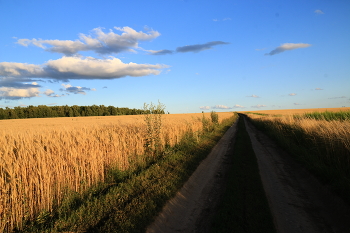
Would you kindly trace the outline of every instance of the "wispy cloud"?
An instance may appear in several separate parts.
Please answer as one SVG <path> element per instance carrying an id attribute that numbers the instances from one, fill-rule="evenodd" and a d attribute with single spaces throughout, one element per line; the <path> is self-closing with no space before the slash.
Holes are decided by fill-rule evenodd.
<path id="1" fill-rule="evenodd" d="M 210 49 L 212 49 L 213 46 L 220 45 L 224 45 L 229 44 L 228 42 L 218 41 L 211 41 L 213 42 L 208 42 L 204 44 L 186 45 L 187 46 L 178 47 L 176 48 L 176 52 L 184 53 L 187 52 L 195 52 L 195 53 Z"/>
<path id="2" fill-rule="evenodd" d="M 213 109 L 233 109 L 230 107 L 228 107 L 224 105 L 216 105 L 211 108 Z"/>
<path id="3" fill-rule="evenodd" d="M 319 14 L 324 14 L 324 12 L 322 10 L 318 9 L 314 11 L 314 13 Z"/>
<path id="4" fill-rule="evenodd" d="M 298 103 L 294 103 L 294 105 L 303 105 L 299 103 Z"/>
<path id="5" fill-rule="evenodd" d="M 343 96 L 339 97 L 332 97 L 327 99 L 335 99 L 344 98 L 348 98 L 346 96 Z"/>
<path id="6" fill-rule="evenodd" d="M 208 42 L 204 44 L 200 44 L 181 46 L 176 48 L 174 52 L 174 50 L 163 49 L 165 50 L 144 50 L 150 52 L 150 55 L 165 55 L 177 53 L 193 52 L 196 53 L 206 50 L 212 49 L 213 46 L 220 45 L 224 45 L 229 44 L 231 43 L 220 41 L 211 41 L 213 42 Z"/>
<path id="7" fill-rule="evenodd" d="M 315 88 L 315 90 L 324 90 L 320 88 L 319 88 Z"/>
<path id="8" fill-rule="evenodd" d="M 268 48 L 264 48 L 260 49 L 254 49 L 257 51 L 262 51 L 267 49 Z"/>
<path id="9" fill-rule="evenodd" d="M 248 96 L 247 97 L 260 98 L 259 96 L 252 94 L 254 95 Z"/>
<path id="10" fill-rule="evenodd" d="M 233 20 L 231 18 L 227 17 L 225 18 L 221 19 L 223 20 L 217 19 L 218 18 L 213 19 L 214 22 L 223 21 Z"/>
<path id="11" fill-rule="evenodd" d="M 79 39 L 75 40 L 59 40 L 55 39 L 53 40 L 31 39 L 18 39 L 17 43 L 24 46 L 33 45 L 45 49 L 46 51 L 65 54 L 67 56 L 71 56 L 80 52 L 81 51 L 93 51 L 99 54 L 107 54 L 118 53 L 128 51 L 134 52 L 138 47 L 139 41 L 149 41 L 161 35 L 159 32 L 152 30 L 148 30 L 146 33 L 141 31 L 137 32 L 137 31 L 129 27 L 114 27 L 115 30 L 122 32 L 120 35 L 116 33 L 111 29 L 108 33 L 103 32 L 102 28 L 96 28 L 92 30 L 92 35 L 80 34 Z"/>
<path id="12" fill-rule="evenodd" d="M 174 54 L 174 51 L 165 49 L 164 50 L 160 50 L 156 51 L 150 50 L 152 56 L 153 55 L 161 55 Z"/>
<path id="13" fill-rule="evenodd" d="M 216 109 L 232 109 L 232 107 L 230 107 L 223 105 L 216 105 L 211 107 L 209 106 L 202 106 L 199 108 L 203 110 Z"/>
<path id="14" fill-rule="evenodd" d="M 244 106 L 237 104 L 232 107 L 234 108 L 246 108 Z"/>
<path id="15" fill-rule="evenodd" d="M 81 94 L 86 95 L 86 92 L 84 91 L 96 91 L 96 89 L 95 88 L 91 88 L 76 86 L 75 87 L 69 84 L 63 84 L 61 85 L 65 88 L 62 88 L 59 90 L 74 94 Z"/>
<path id="16" fill-rule="evenodd" d="M 298 44 L 292 43 L 285 43 L 283 44 L 270 52 L 271 53 L 267 53 L 264 55 L 272 55 L 270 56 L 281 53 L 288 50 L 292 50 L 300 48 L 306 48 L 311 46 L 311 44 L 301 43 L 296 43 Z"/>
<path id="17" fill-rule="evenodd" d="M 259 105 L 251 106 L 253 108 L 259 108 L 266 107 L 266 105 L 262 105 L 258 104 Z"/>
<path id="18" fill-rule="evenodd" d="M 296 96 L 298 94 L 294 93 L 290 93 L 289 96 Z"/>

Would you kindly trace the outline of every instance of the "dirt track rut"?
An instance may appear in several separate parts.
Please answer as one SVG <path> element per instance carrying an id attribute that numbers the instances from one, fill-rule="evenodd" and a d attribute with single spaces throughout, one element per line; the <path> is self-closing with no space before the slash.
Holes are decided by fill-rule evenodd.
<path id="1" fill-rule="evenodd" d="M 274 221 L 277 232 L 286 233 L 296 233 L 303 232 L 307 233 L 338 232 L 350 233 L 350 207 L 323 185 L 312 175 L 295 161 L 264 134 L 256 129 L 245 117 L 240 118 L 245 121 L 247 131 L 250 136 L 257 159 L 261 178 Z M 227 155 L 233 152 L 237 121 L 226 133 L 209 155 L 200 165 L 176 196 L 167 203 L 153 224 L 149 226 L 146 232 L 151 233 L 164 232 L 168 233 L 197 232 L 204 233 L 209 231 L 211 217 L 215 214 L 215 209 L 223 192 L 222 188 L 225 187 L 224 180 L 220 179 L 230 167 L 227 163 Z"/>

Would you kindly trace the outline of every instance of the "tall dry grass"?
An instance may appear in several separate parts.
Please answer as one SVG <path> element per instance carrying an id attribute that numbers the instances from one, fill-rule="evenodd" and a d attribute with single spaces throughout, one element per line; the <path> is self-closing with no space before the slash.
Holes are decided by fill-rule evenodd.
<path id="1" fill-rule="evenodd" d="M 117 167 L 121 170 L 125 170 L 142 163 L 145 159 L 145 137 L 147 130 L 143 116 L 114 116 L 108 117 L 61 118 L 53 119 L 25 119 L 0 121 L 0 232 L 10 231 L 16 227 L 20 229 L 23 221 L 34 220 L 38 214 L 44 210 L 48 212 L 53 210 L 70 190 L 81 192 L 95 184 L 105 180 L 106 171 L 112 167 Z M 176 114 L 172 115 L 163 115 L 162 129 L 159 136 L 162 148 L 166 144 L 172 146 L 178 143 L 183 135 L 188 131 L 199 132 L 202 128 L 201 114 Z M 231 117 L 233 113 L 219 113 L 220 120 Z M 209 118 L 209 113 L 205 115 Z"/>
<path id="2" fill-rule="evenodd" d="M 302 163 L 325 183 L 333 188 L 332 189 L 346 201 L 350 203 L 350 120 L 320 120 L 303 117 L 296 117 L 292 115 L 285 115 L 280 117 L 264 116 L 253 114 L 247 114 L 255 125 L 266 132 L 276 140 Z"/>

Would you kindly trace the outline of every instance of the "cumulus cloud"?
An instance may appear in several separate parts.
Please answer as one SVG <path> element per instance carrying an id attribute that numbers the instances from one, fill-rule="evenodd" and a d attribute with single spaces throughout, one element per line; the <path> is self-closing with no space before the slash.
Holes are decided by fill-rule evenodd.
<path id="1" fill-rule="evenodd" d="M 260 98 L 259 96 L 252 94 L 254 95 L 248 96 L 247 97 Z"/>
<path id="2" fill-rule="evenodd" d="M 237 104 L 232 107 L 234 108 L 245 108 L 245 107 L 238 104 Z"/>
<path id="3" fill-rule="evenodd" d="M 259 105 L 251 106 L 253 108 L 257 108 L 266 107 L 266 105 L 262 105 L 258 104 Z"/>
<path id="4" fill-rule="evenodd" d="M 298 94 L 294 93 L 290 93 L 289 96 L 296 96 Z"/>
<path id="5" fill-rule="evenodd" d="M 200 109 L 203 110 L 209 110 L 210 108 L 210 106 L 201 106 Z"/>
<path id="6" fill-rule="evenodd" d="M 39 88 L 40 87 L 30 87 L 24 88 L 6 87 L 0 87 L 0 100 L 5 99 L 12 100 L 16 100 L 24 98 L 38 97 L 40 93 Z M 31 84 L 34 86 L 39 86 L 34 82 Z"/>
<path id="7" fill-rule="evenodd" d="M 114 27 L 115 30 L 122 32 L 120 35 L 116 33 L 111 29 L 108 33 L 103 32 L 101 28 L 96 28 L 92 30 L 92 35 L 86 35 L 81 33 L 78 40 L 53 40 L 31 39 L 18 39 L 17 43 L 23 46 L 33 45 L 44 49 L 49 52 L 60 53 L 64 54 L 67 56 L 71 56 L 81 51 L 93 51 L 99 54 L 107 54 L 118 53 L 128 51 L 134 52 L 138 47 L 139 41 L 148 41 L 160 36 L 159 32 L 152 30 L 148 30 L 146 33 L 141 31 L 137 32 L 137 31 L 129 27 Z"/>
<path id="8" fill-rule="evenodd" d="M 314 13 L 319 14 L 323 14 L 325 13 L 321 10 L 318 9 L 314 11 Z"/>
<path id="9" fill-rule="evenodd" d="M 230 107 L 228 107 L 224 105 L 216 105 L 211 108 L 216 109 L 233 109 Z"/>
<path id="10" fill-rule="evenodd" d="M 179 47 L 176 48 L 176 52 L 182 52 L 180 53 L 191 52 L 195 52 L 195 53 L 210 49 L 212 49 L 212 47 L 218 45 L 222 45 L 229 44 L 228 42 L 216 41 L 211 41 L 213 42 L 208 42 L 204 44 L 200 44 L 190 45 Z"/>
<path id="11" fill-rule="evenodd" d="M 272 55 L 270 56 L 281 53 L 288 50 L 292 50 L 294 49 L 310 47 L 311 45 L 312 44 L 300 43 L 296 43 L 298 44 L 292 43 L 285 43 L 283 44 L 270 52 L 271 53 L 267 53 L 264 55 Z"/>
<path id="12" fill-rule="evenodd" d="M 47 78 L 56 80 L 83 79 L 114 79 L 128 76 L 139 77 L 137 76 L 157 75 L 161 72 L 160 69 L 166 68 L 169 66 L 156 64 L 156 65 L 149 64 L 123 63 L 119 58 L 111 57 L 108 59 L 98 59 L 90 57 L 63 57 L 56 60 L 50 60 L 46 63 L 42 65 L 37 65 L 22 63 L 0 62 L 0 77 L 11 77 L 28 79 L 29 78 Z"/>
<path id="13" fill-rule="evenodd" d="M 163 49 L 165 50 L 160 50 L 156 51 L 150 50 L 152 56 L 153 55 L 163 55 L 172 54 L 175 52 L 171 50 Z"/>
<path id="14" fill-rule="evenodd" d="M 69 84 L 63 84 L 61 85 L 65 88 L 62 88 L 59 90 L 64 91 L 68 93 L 77 94 L 81 94 L 86 95 L 86 92 L 84 91 L 96 91 L 96 89 L 95 88 L 91 88 L 76 86 L 75 87 Z"/>
<path id="15" fill-rule="evenodd" d="M 55 92 L 53 90 L 49 89 L 48 89 L 42 93 L 49 97 L 60 97 L 64 96 L 64 94 L 62 95 L 55 94 Z"/>

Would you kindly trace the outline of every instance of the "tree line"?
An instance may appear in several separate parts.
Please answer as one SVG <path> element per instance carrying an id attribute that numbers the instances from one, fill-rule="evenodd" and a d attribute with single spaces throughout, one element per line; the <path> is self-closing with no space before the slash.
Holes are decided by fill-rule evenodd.
<path id="1" fill-rule="evenodd" d="M 37 118 L 67 117 L 93 116 L 104 116 L 127 115 L 135 115 L 147 113 L 152 113 L 148 110 L 136 109 L 132 109 L 124 107 L 120 108 L 119 107 L 99 105 L 85 106 L 80 106 L 76 105 L 70 106 L 67 105 L 63 106 L 50 106 L 42 105 L 34 106 L 30 105 L 27 107 L 18 107 L 10 108 L 6 107 L 6 109 L 0 108 L 0 119 L 14 119 Z M 164 111 L 160 113 L 164 115 Z"/>

